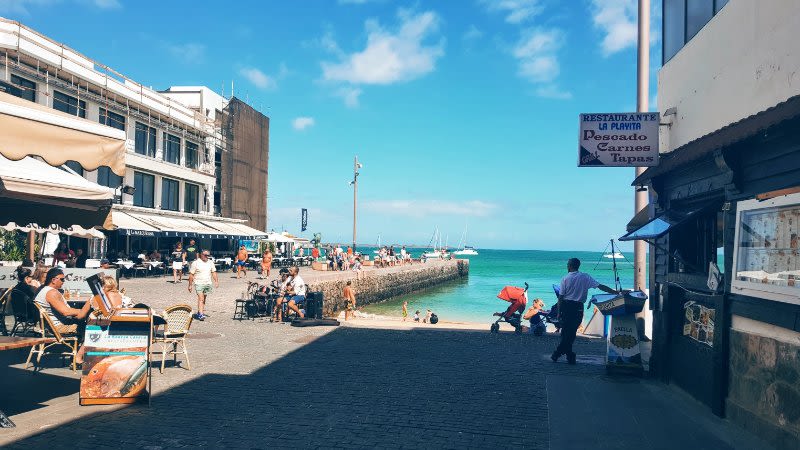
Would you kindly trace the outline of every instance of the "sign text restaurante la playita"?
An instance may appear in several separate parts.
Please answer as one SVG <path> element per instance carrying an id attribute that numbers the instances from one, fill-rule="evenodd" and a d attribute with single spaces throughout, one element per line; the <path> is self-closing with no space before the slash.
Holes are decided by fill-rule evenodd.
<path id="1" fill-rule="evenodd" d="M 580 114 L 579 154 L 578 167 L 632 167 L 657 166 L 659 161 L 658 140 L 658 131 L 660 119 L 660 113 L 592 113 Z"/>

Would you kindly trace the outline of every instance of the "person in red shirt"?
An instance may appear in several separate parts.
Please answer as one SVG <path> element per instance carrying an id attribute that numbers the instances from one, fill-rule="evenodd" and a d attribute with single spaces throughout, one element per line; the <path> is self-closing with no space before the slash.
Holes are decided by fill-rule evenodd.
<path id="1" fill-rule="evenodd" d="M 64 242 L 60 242 L 54 254 L 54 260 L 57 262 L 62 262 L 66 263 L 69 260 L 75 257 L 75 253 L 66 246 L 68 245 Z"/>

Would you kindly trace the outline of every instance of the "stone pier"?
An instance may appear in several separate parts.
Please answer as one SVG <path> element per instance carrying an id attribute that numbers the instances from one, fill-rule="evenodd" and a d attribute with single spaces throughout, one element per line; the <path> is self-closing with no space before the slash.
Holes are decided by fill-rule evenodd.
<path id="1" fill-rule="evenodd" d="M 455 259 L 448 261 L 430 261 L 422 263 L 384 268 L 374 268 L 370 267 L 363 271 L 358 278 L 353 271 L 341 272 L 324 272 L 312 271 L 305 268 L 300 272 L 309 287 L 309 291 L 322 291 L 324 296 L 324 314 L 334 316 L 344 308 L 342 293 L 347 281 L 351 281 L 359 306 L 379 302 L 394 297 L 407 294 L 447 282 L 467 277 L 469 272 L 469 260 Z"/>

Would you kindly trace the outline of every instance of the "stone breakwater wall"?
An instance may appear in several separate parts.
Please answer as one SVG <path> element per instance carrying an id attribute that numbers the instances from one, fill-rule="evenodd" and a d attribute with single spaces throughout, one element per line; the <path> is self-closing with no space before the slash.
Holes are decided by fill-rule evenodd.
<path id="1" fill-rule="evenodd" d="M 353 276 L 309 282 L 309 291 L 323 291 L 324 299 L 324 315 L 333 316 L 344 309 L 344 301 L 342 293 L 347 281 L 351 281 L 356 297 L 358 306 L 379 302 L 394 297 L 404 295 L 451 281 L 466 278 L 469 272 L 469 260 L 457 260 L 429 263 L 420 263 L 409 266 L 403 266 L 398 268 L 376 269 L 365 271 L 360 278 Z"/>

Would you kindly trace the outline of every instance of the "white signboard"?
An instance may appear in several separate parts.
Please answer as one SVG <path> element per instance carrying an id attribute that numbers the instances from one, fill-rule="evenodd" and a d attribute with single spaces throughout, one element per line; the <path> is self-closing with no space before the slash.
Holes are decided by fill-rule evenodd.
<path id="1" fill-rule="evenodd" d="M 105 269 L 61 268 L 65 275 L 65 282 L 62 287 L 66 290 L 79 290 L 83 292 L 91 292 L 85 278 L 101 272 L 105 275 L 109 275 L 118 280 L 117 269 Z M 13 288 L 18 282 L 16 275 L 16 267 L 12 266 L 4 266 L 0 268 L 0 289 L 7 288 Z"/>
<path id="2" fill-rule="evenodd" d="M 579 156 L 578 161 L 578 167 L 634 167 L 657 166 L 659 161 L 658 144 L 658 131 L 660 119 L 660 113 L 610 113 L 580 114 Z"/>

